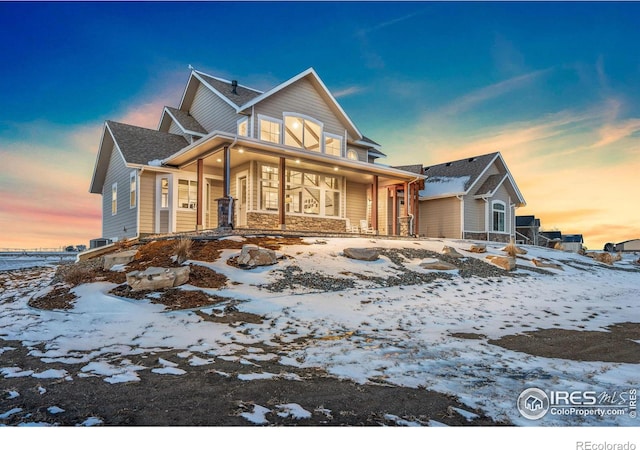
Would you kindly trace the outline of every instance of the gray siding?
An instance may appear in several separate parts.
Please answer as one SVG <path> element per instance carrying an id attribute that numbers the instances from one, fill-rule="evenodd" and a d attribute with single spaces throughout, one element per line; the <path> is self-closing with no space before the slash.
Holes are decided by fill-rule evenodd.
<path id="1" fill-rule="evenodd" d="M 111 239 L 115 238 L 119 239 L 135 237 L 137 234 L 136 223 L 137 225 L 137 204 L 135 208 L 130 208 L 129 196 L 130 190 L 129 180 L 132 170 L 126 166 L 122 157 L 118 149 L 114 146 L 111 153 L 109 165 L 106 176 L 102 194 L 103 200 L 103 224 L 102 237 Z M 117 182 L 117 214 L 112 216 L 111 203 L 112 185 Z"/>
<path id="2" fill-rule="evenodd" d="M 236 133 L 236 125 L 237 121 L 240 117 L 230 105 L 225 102 L 203 85 L 199 84 L 197 91 L 189 112 L 209 133 L 215 130 Z"/>
<path id="3" fill-rule="evenodd" d="M 155 196 L 156 174 L 152 172 L 144 172 L 139 176 L 140 189 L 140 193 L 139 197 L 140 201 L 140 233 L 155 233 L 155 213 L 156 201 Z"/>
<path id="4" fill-rule="evenodd" d="M 323 131 L 342 136 L 344 136 L 345 128 L 341 123 L 336 116 L 310 82 L 306 79 L 302 79 L 259 103 L 255 105 L 254 114 L 255 114 L 254 127 L 254 136 L 258 136 L 258 114 L 269 116 L 278 119 L 283 119 L 283 112 L 299 113 L 313 118 L 323 123 L 324 125 Z"/>
<path id="5" fill-rule="evenodd" d="M 169 133 L 179 135 L 184 137 L 188 140 L 190 141 L 190 135 L 187 134 L 183 132 L 180 128 L 175 122 L 176 121 L 171 120 L 171 124 L 168 131 Z"/>
<path id="6" fill-rule="evenodd" d="M 439 238 L 461 238 L 461 231 L 460 200 L 455 197 L 446 198 L 423 201 L 420 202 L 419 221 L 419 235 L 428 237 Z"/>

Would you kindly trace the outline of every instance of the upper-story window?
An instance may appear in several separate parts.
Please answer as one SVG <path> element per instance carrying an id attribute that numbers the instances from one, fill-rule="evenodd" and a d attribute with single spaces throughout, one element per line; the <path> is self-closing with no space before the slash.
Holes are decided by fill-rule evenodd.
<path id="1" fill-rule="evenodd" d="M 284 125 L 285 129 L 284 138 L 284 144 L 295 147 L 302 148 L 307 150 L 320 152 L 322 143 L 322 124 L 310 118 L 285 114 L 284 119 Z"/>
<path id="2" fill-rule="evenodd" d="M 330 155 L 337 156 L 342 156 L 342 138 L 339 136 L 327 133 L 324 133 L 324 141 L 325 153 Z"/>
<path id="3" fill-rule="evenodd" d="M 359 160 L 358 154 L 356 150 L 352 149 L 349 149 L 347 152 L 347 159 L 352 160 Z"/>
<path id="4" fill-rule="evenodd" d="M 282 121 L 268 117 L 260 116 L 259 119 L 259 135 L 261 140 L 276 143 L 281 143 L 281 137 L 280 139 L 281 131 L 281 127 Z"/>
<path id="5" fill-rule="evenodd" d="M 246 118 L 242 118 L 237 121 L 237 134 L 240 136 L 245 136 L 245 137 L 249 135 L 248 130 L 249 132 L 249 123 L 248 118 L 244 117 Z"/>

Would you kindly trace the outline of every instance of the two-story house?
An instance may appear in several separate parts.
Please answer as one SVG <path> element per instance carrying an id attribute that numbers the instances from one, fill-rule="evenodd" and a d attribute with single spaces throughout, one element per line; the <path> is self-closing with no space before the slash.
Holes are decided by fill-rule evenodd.
<path id="1" fill-rule="evenodd" d="M 102 237 L 113 241 L 149 234 L 181 232 L 227 227 L 261 229 L 341 232 L 350 231 L 373 232 L 385 235 L 415 234 L 414 218 L 418 215 L 418 193 L 424 177 L 419 174 L 375 163 L 383 155 L 380 145 L 363 135 L 336 100 L 314 70 L 310 68 L 265 92 L 195 70 L 191 72 L 178 108 L 164 107 L 156 130 L 110 121 L 105 123 L 89 192 L 102 195 L 103 211 Z"/>

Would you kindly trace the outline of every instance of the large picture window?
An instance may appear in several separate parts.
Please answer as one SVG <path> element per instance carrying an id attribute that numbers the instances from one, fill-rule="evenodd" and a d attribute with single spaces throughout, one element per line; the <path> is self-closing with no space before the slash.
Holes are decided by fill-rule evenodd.
<path id="1" fill-rule="evenodd" d="M 178 208 L 191 209 L 195 210 L 197 203 L 197 190 L 198 188 L 197 181 L 193 180 L 188 180 L 178 179 Z"/>
<path id="2" fill-rule="evenodd" d="M 308 118 L 289 115 L 285 115 L 284 120 L 285 133 L 284 134 L 284 144 L 289 146 L 306 149 L 307 150 L 320 152 L 321 148 L 322 124 Z"/>
<path id="3" fill-rule="evenodd" d="M 285 213 L 327 216 L 340 217 L 341 193 L 341 178 L 334 176 L 325 175 L 303 170 L 287 169 L 285 173 Z M 278 168 L 262 164 L 260 184 L 261 190 L 260 196 L 261 200 L 260 209 L 267 210 L 278 210 Z"/>
<path id="4" fill-rule="evenodd" d="M 493 223 L 492 230 L 496 232 L 506 232 L 505 222 L 506 224 L 506 207 L 504 202 L 498 201 L 497 200 L 492 203 L 493 219 Z"/>

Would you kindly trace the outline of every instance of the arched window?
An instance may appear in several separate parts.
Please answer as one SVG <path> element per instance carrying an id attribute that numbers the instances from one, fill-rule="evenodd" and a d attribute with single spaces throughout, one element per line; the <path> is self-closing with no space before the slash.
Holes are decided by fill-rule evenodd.
<path id="1" fill-rule="evenodd" d="M 496 232 L 506 232 L 506 206 L 504 202 L 498 200 L 492 201 L 492 218 L 493 216 L 492 230 Z"/>
<path id="2" fill-rule="evenodd" d="M 355 161 L 359 160 L 358 155 L 358 154 L 355 150 L 351 149 L 349 149 L 347 153 L 347 158 L 350 160 L 355 160 Z"/>

